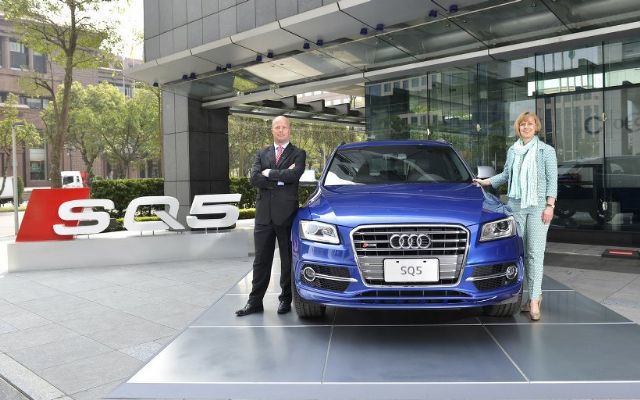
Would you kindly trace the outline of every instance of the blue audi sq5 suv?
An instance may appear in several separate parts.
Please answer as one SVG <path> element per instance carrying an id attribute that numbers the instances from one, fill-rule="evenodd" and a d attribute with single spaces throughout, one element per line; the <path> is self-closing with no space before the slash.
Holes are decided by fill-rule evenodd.
<path id="1" fill-rule="evenodd" d="M 322 175 L 316 191 L 297 213 L 292 230 L 294 305 L 299 317 L 321 317 L 327 306 L 359 308 L 412 309 L 451 309 L 481 307 L 486 314 L 494 316 L 509 316 L 519 311 L 522 296 L 523 266 L 523 247 L 516 224 L 507 207 L 494 196 L 472 183 L 472 174 L 466 164 L 449 143 L 436 141 L 379 141 L 341 145 L 335 150 Z"/>

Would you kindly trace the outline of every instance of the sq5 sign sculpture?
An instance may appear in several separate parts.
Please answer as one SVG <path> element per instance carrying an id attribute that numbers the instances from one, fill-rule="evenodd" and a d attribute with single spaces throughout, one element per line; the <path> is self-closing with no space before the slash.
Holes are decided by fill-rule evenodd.
<path id="1" fill-rule="evenodd" d="M 108 199 L 88 199 L 89 189 L 34 190 L 16 241 L 70 240 L 76 235 L 86 235 L 104 232 L 110 223 L 110 215 L 106 212 L 115 208 L 113 201 Z M 124 226 L 126 230 L 132 231 L 183 230 L 187 229 L 177 219 L 179 203 L 176 198 L 169 196 L 147 196 L 134 199 L 128 206 L 124 218 Z M 239 217 L 239 208 L 229 203 L 238 203 L 241 198 L 241 194 L 212 194 L 195 196 L 186 220 L 188 227 L 196 229 L 225 228 L 233 226 Z M 140 222 L 134 218 L 141 206 L 167 206 L 168 210 L 156 210 L 155 213 L 161 220 Z M 213 214 L 224 216 L 221 218 L 199 218 L 199 217 Z M 93 211 L 94 208 L 102 208 L 106 211 Z"/>

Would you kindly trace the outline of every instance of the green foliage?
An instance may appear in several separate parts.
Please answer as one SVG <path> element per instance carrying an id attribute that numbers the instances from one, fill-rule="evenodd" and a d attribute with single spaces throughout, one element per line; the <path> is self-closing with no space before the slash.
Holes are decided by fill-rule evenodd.
<path id="1" fill-rule="evenodd" d="M 144 179 L 123 179 L 105 180 L 99 179 L 94 181 L 92 187 L 91 197 L 99 199 L 109 199 L 113 201 L 115 209 L 110 213 L 115 217 L 122 217 L 124 214 L 129 203 L 136 198 L 146 196 L 160 196 L 164 194 L 164 180 L 161 178 L 148 178 Z M 140 207 L 141 215 L 151 215 L 152 207 Z"/>
<path id="2" fill-rule="evenodd" d="M 233 87 L 236 91 L 243 92 L 249 91 L 257 88 L 258 86 L 257 84 L 253 82 L 241 77 L 237 75 L 235 77 L 234 75 Z"/>
<path id="3" fill-rule="evenodd" d="M 301 205 L 305 203 L 311 196 L 315 191 L 316 190 L 316 186 L 311 187 L 309 186 L 300 186 L 299 189 L 299 200 Z"/>
<path id="4" fill-rule="evenodd" d="M 119 217 L 121 218 L 116 218 L 112 219 L 110 224 L 106 231 L 106 232 L 119 231 L 125 230 L 124 227 L 124 217 Z M 160 221 L 160 218 L 154 215 L 149 216 L 135 216 L 133 220 L 140 222 L 149 222 Z"/>
<path id="5" fill-rule="evenodd" d="M 159 158 L 161 151 L 161 140 L 159 120 L 159 94 L 157 89 L 147 86 L 139 86 L 135 89 L 133 98 L 127 98 L 122 95 L 123 100 L 120 105 L 111 110 L 115 112 L 111 117 L 111 123 L 102 133 L 107 158 L 115 165 L 118 176 L 123 177 L 129 177 L 129 168 L 132 162 L 137 162 Z"/>
<path id="6" fill-rule="evenodd" d="M 305 150 L 307 154 L 307 164 L 305 168 L 320 171 L 324 168 L 326 160 L 333 150 L 341 143 L 363 141 L 366 136 L 364 132 L 351 130 L 344 126 L 303 122 L 296 120 L 291 120 L 291 141 L 297 146 Z M 247 177 L 254 162 L 256 151 L 272 143 L 273 139 L 271 132 L 271 121 L 236 115 L 230 115 L 229 120 L 229 152 L 232 156 L 229 161 L 230 175 L 237 177 Z"/>
<path id="7" fill-rule="evenodd" d="M 241 209 L 243 209 L 255 207 L 256 197 L 257 193 L 256 189 L 252 187 L 248 178 L 244 177 L 238 178 L 230 178 L 230 193 L 241 193 L 241 199 L 237 206 Z"/>
<path id="8" fill-rule="evenodd" d="M 110 52 L 97 50 L 109 50 L 118 40 L 115 30 L 115 26 L 106 22 L 100 23 L 90 17 L 111 1 L 108 0 L 0 0 L 0 7 L 4 12 L 7 19 L 14 24 L 16 31 L 21 37 L 21 41 L 28 47 L 42 54 L 46 54 L 59 65 L 65 66 L 71 55 L 74 68 L 94 68 L 100 66 Z"/>
<path id="9" fill-rule="evenodd" d="M 69 120 L 65 146 L 79 150 L 81 154 L 87 171 L 91 177 L 93 163 L 102 152 L 115 167 L 116 177 L 123 178 L 128 176 L 129 167 L 132 162 L 142 162 L 146 160 L 159 158 L 161 145 L 159 126 L 158 94 L 156 89 L 143 85 L 136 87 L 133 98 L 126 97 L 117 87 L 105 82 L 95 85 L 82 85 L 76 81 L 71 86 Z M 42 114 L 42 118 L 48 126 L 56 126 L 55 105 L 51 102 Z"/>
<path id="10" fill-rule="evenodd" d="M 89 175 L 92 175 L 93 164 L 104 147 L 103 134 L 113 126 L 113 119 L 117 116 L 121 106 L 123 96 L 117 88 L 105 82 L 95 85 L 84 86 L 78 82 L 73 82 L 70 93 L 69 125 L 65 137 L 65 146 L 79 151 L 85 164 L 85 169 Z M 54 104 L 50 102 L 46 109 L 41 113 L 41 117 L 47 126 L 56 126 L 56 119 Z"/>
<path id="11" fill-rule="evenodd" d="M 107 23 L 99 23 L 90 17 L 97 14 L 102 5 L 110 4 L 110 0 L 0 0 L 0 7 L 3 11 L 6 19 L 13 24 L 22 42 L 28 47 L 46 55 L 51 60 L 64 69 L 63 85 L 60 90 L 59 83 L 53 80 L 53 76 L 33 72 L 31 89 L 39 95 L 46 94 L 53 104 L 55 125 L 47 127 L 51 147 L 49 171 L 49 177 L 53 188 L 61 187 L 60 167 L 69 119 L 70 95 L 73 71 L 78 68 L 93 68 L 106 63 L 110 53 L 109 49 L 116 41 L 115 26 Z"/>
<path id="12" fill-rule="evenodd" d="M 255 218 L 255 208 L 245 208 L 239 210 L 239 219 L 251 219 Z"/>
<path id="13" fill-rule="evenodd" d="M 250 209 L 255 208 L 257 190 L 251 186 L 248 178 L 232 178 L 230 180 L 230 193 L 237 193 L 241 194 L 241 200 L 237 206 L 241 209 Z M 300 204 L 304 203 L 316 189 L 316 187 L 307 187 L 299 186 L 299 194 Z"/>
<path id="14" fill-rule="evenodd" d="M 256 151 L 261 148 L 273 142 L 271 131 L 271 125 L 269 121 L 253 118 L 231 115 L 228 120 L 229 142 L 229 167 L 231 176 L 240 177 L 248 177 L 255 158 Z"/>
<path id="15" fill-rule="evenodd" d="M 0 164 L 2 168 L 0 175 L 4 179 L 7 175 L 8 166 L 12 164 L 10 161 L 12 156 L 12 127 L 15 126 L 16 140 L 16 147 L 20 144 L 24 144 L 28 146 L 35 146 L 39 145 L 41 140 L 39 133 L 33 124 L 23 119 L 19 118 L 18 99 L 16 95 L 10 93 L 5 102 L 4 107 L 0 108 Z M 0 178 L 0 194 L 4 190 L 5 180 Z M 17 175 L 14 171 L 13 175 Z M 17 126 L 14 125 L 21 124 Z"/>

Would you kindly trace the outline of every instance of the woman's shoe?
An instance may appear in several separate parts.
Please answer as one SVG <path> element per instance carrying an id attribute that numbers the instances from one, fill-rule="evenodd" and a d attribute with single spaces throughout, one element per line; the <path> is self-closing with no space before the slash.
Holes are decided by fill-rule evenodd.
<path id="1" fill-rule="evenodd" d="M 530 310 L 530 319 L 533 321 L 537 321 L 541 319 L 541 313 L 540 309 L 542 300 L 542 295 L 537 299 L 539 300 L 533 300 L 530 302 L 537 302 L 538 307 L 538 311 L 536 312 Z"/>

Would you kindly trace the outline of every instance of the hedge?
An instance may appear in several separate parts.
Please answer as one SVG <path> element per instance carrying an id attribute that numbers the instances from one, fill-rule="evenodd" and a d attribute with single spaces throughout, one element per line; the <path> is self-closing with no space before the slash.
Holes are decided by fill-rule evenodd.
<path id="1" fill-rule="evenodd" d="M 91 194 L 91 198 L 108 199 L 113 200 L 115 209 L 111 213 L 112 217 L 117 218 L 123 217 L 129 203 L 136 198 L 146 196 L 162 196 L 164 193 L 164 180 L 161 178 L 147 178 L 143 179 L 130 179 L 96 180 L 92 183 Z M 248 178 L 230 178 L 230 193 L 237 193 L 241 194 L 241 200 L 238 205 L 241 211 L 241 219 L 251 218 L 255 215 L 256 189 L 251 186 Z M 299 196 L 301 204 L 305 202 L 315 190 L 315 187 L 307 187 L 300 186 L 299 191 Z M 140 207 L 140 216 L 151 216 L 152 206 Z"/>
<path id="2" fill-rule="evenodd" d="M 239 204 L 239 209 L 244 209 L 255 208 L 257 190 L 250 185 L 249 179 L 245 177 L 239 178 L 230 178 L 230 193 L 241 193 L 241 200 Z M 299 189 L 299 196 L 300 204 L 304 203 L 316 189 L 316 187 L 300 186 Z"/>
<path id="3" fill-rule="evenodd" d="M 113 218 L 123 217 L 129 203 L 136 198 L 146 196 L 162 196 L 164 193 L 164 180 L 161 178 L 146 178 L 142 179 L 124 179 L 102 180 L 93 180 L 91 188 L 91 197 L 101 199 L 111 199 L 114 203 L 114 209 L 110 212 Z M 152 207 L 150 206 L 139 207 L 141 215 L 150 216 Z"/>

